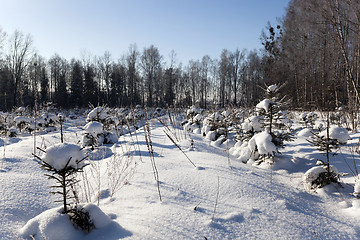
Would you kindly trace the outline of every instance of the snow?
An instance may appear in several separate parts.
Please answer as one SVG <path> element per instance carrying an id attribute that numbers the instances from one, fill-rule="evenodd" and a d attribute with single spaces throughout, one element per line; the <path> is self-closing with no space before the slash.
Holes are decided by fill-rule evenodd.
<path id="1" fill-rule="evenodd" d="M 106 109 L 100 106 L 98 106 L 89 112 L 87 116 L 87 121 L 92 121 L 96 120 L 97 121 L 101 120 L 105 120 L 110 116 L 107 113 Z"/>
<path id="2" fill-rule="evenodd" d="M 268 92 L 275 92 L 277 90 L 278 86 L 275 84 L 268 86 L 267 91 Z"/>
<path id="3" fill-rule="evenodd" d="M 260 117 L 256 116 L 252 116 L 246 119 L 245 120 L 243 124 L 242 122 L 242 128 L 247 132 L 252 130 L 256 132 L 260 132 L 263 128 L 263 119 Z"/>
<path id="4" fill-rule="evenodd" d="M 249 140 L 249 147 L 251 151 L 255 151 L 257 149 L 259 154 L 263 155 L 267 155 L 268 154 L 272 155 L 277 151 L 276 147 L 272 141 L 272 137 L 271 136 L 267 131 L 263 131 L 263 132 L 256 134 Z"/>
<path id="5" fill-rule="evenodd" d="M 19 235 L 26 239 L 29 236 L 34 236 L 36 240 L 40 238 L 43 239 L 66 240 L 71 240 L 88 239 L 87 235 L 83 232 L 75 228 L 70 221 L 68 216 L 62 213 L 63 208 L 55 208 L 48 210 L 33 218 L 28 221 L 24 227 L 19 230 Z M 112 220 L 97 206 L 94 204 L 90 203 L 83 206 L 83 211 L 89 213 L 90 219 L 93 223 L 97 231 L 101 230 L 110 224 Z"/>
<path id="6" fill-rule="evenodd" d="M 330 138 L 338 140 L 339 143 L 344 144 L 349 140 L 351 139 L 349 135 L 347 130 L 343 128 L 339 127 L 330 127 L 329 132 L 329 136 Z"/>
<path id="7" fill-rule="evenodd" d="M 103 127 L 102 123 L 96 121 L 92 121 L 88 123 L 84 126 L 84 130 L 88 133 L 92 135 L 94 137 L 98 137 L 96 136 L 100 134 L 103 133 Z"/>
<path id="8" fill-rule="evenodd" d="M 261 109 L 265 110 L 266 113 L 267 111 L 268 113 L 271 102 L 271 100 L 267 99 L 265 99 L 263 100 L 256 105 L 256 109 L 259 110 L 263 110 Z"/>
<path id="9" fill-rule="evenodd" d="M 351 195 L 359 187 L 353 175 L 341 177 L 343 188 L 334 183 L 326 186 L 315 193 L 306 191 L 303 184 L 305 172 L 315 166 L 316 159 L 324 159 L 320 152 L 301 136 L 291 142 L 281 151 L 283 155 L 275 156 L 274 165 L 270 168 L 260 168 L 242 163 L 241 158 L 249 159 L 252 153 L 248 143 L 237 142 L 231 152 L 237 151 L 238 157 L 230 155 L 223 144 L 215 146 L 201 134 L 189 133 L 179 129 L 175 130 L 180 140 L 178 144 L 187 156 L 199 167 L 195 168 L 187 161 L 186 157 L 165 135 L 163 126 L 154 120 L 150 122 L 152 146 L 159 175 L 161 192 L 163 201 L 159 201 L 157 186 L 142 128 L 131 134 L 122 135 L 114 146 L 102 146 L 103 154 L 96 152 L 90 159 L 91 163 L 80 176 L 80 201 L 92 203 L 88 207 L 98 228 L 87 234 L 74 228 L 63 214 L 59 212 L 61 204 L 53 202 L 58 198 L 48 193 L 53 184 L 44 176 L 44 172 L 33 159 L 33 136 L 22 134 L 6 143 L 6 151 L 0 144 L 0 152 L 6 152 L 0 162 L 0 239 L 9 240 L 36 233 L 35 239 L 45 232 L 49 239 L 78 239 L 82 240 L 109 239 L 219 239 L 360 239 L 360 200 Z M 350 147 L 356 147 L 360 133 L 350 133 L 351 138 L 339 154 L 331 158 L 331 163 L 342 172 L 351 172 L 344 159 L 353 156 Z M 78 143 L 81 131 L 86 119 L 74 120 L 67 118 L 64 124 L 64 138 L 68 145 Z M 59 146 L 60 138 L 59 131 L 38 135 L 38 142 L 47 152 L 53 147 Z M 271 152 L 268 133 L 264 132 L 254 136 L 253 144 L 263 147 L 265 152 Z M 51 155 L 59 157 L 67 154 L 68 148 L 60 153 Z M 124 166 L 130 166 L 129 172 L 122 176 Z M 359 168 L 359 156 L 355 155 L 355 162 Z M 315 173 L 321 171 L 317 169 L 310 172 Z M 190 138 L 194 146 L 190 148 Z"/>
<path id="10" fill-rule="evenodd" d="M 354 193 L 353 191 L 354 196 L 357 196 L 357 198 L 360 194 L 360 181 L 359 180 L 355 183 L 354 188 Z"/>
<path id="11" fill-rule="evenodd" d="M 84 160 L 85 156 L 84 152 L 79 146 L 75 144 L 64 143 L 60 143 L 52 146 L 48 148 L 41 158 L 45 162 L 57 170 L 60 170 L 65 168 L 65 166 L 70 167 L 75 169 L 83 167 L 85 164 L 83 160 Z"/>
<path id="12" fill-rule="evenodd" d="M 14 118 L 14 120 L 16 124 L 25 123 L 30 123 L 31 121 L 31 119 L 27 117 L 19 116 L 18 116 Z"/>
<path id="13" fill-rule="evenodd" d="M 311 130 L 307 128 L 305 128 L 301 130 L 296 134 L 299 136 L 305 137 L 309 137 L 313 136 L 313 134 Z"/>
<path id="14" fill-rule="evenodd" d="M 84 234 L 80 231 L 78 231 L 74 228 L 67 215 L 61 213 L 62 209 L 60 206 L 60 208 L 56 208 L 48 210 L 33 218 L 29 220 L 25 226 L 19 230 L 19 235 L 24 238 L 28 238 L 30 235 L 36 237 L 35 239 L 41 237 L 42 239 L 67 240 L 75 240 L 83 238 Z"/>

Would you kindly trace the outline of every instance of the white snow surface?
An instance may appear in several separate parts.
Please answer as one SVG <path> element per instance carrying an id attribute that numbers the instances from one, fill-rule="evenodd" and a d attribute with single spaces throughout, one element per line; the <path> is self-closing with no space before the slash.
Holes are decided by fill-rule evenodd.
<path id="1" fill-rule="evenodd" d="M 118 143 L 111 147 L 114 153 L 95 160 L 84 169 L 88 177 L 88 182 L 93 188 L 89 201 L 98 206 L 105 215 L 94 213 L 101 223 L 107 223 L 87 235 L 69 225 L 67 219 L 62 219 L 59 210 L 61 204 L 53 202 L 59 197 L 49 194 L 49 186 L 54 185 L 44 175 L 45 171 L 41 169 L 32 156 L 33 146 L 33 136 L 21 135 L 14 139 L 9 139 L 6 149 L 6 157 L 0 161 L 0 240 L 21 239 L 19 233 L 24 233 L 25 227 L 34 224 L 32 228 L 45 230 L 52 236 L 48 239 L 82 239 L 86 240 L 105 239 L 212 239 L 360 239 L 360 201 L 350 194 L 354 192 L 355 179 L 352 175 L 343 177 L 342 189 L 336 184 L 328 185 L 315 193 L 306 191 L 303 186 L 303 174 L 316 164 L 316 160 L 324 157 L 303 137 L 299 137 L 282 149 L 282 155 L 276 157 L 272 169 L 259 168 L 243 163 L 228 153 L 223 145 L 213 146 L 200 134 L 190 133 L 194 145 L 190 148 L 190 140 L 183 137 L 178 143 L 189 158 L 197 165 L 195 169 L 185 156 L 166 136 L 161 125 L 156 120 L 150 124 L 154 157 L 159 175 L 162 202 L 160 202 L 150 159 L 145 141 L 143 129 L 139 129 L 136 136 L 128 134 L 121 136 Z M 127 176 L 121 188 L 113 192 L 111 187 L 118 172 L 115 167 L 121 162 L 135 166 L 132 177 Z M 66 118 L 64 136 L 66 142 L 77 143 L 80 136 L 76 134 L 83 125 Z M 60 132 L 52 132 L 39 136 L 48 149 L 60 142 Z M 332 163 L 342 172 L 352 173 L 340 154 L 331 158 Z M 348 144 L 356 146 L 360 133 L 352 133 Z M 341 152 L 346 156 L 350 156 L 351 152 L 345 146 Z M 85 203 L 84 189 L 80 188 L 81 201 Z M 99 174 L 91 175 L 96 169 Z M 111 176 L 107 170 L 113 170 Z M 0 152 L 5 151 L 1 145 Z"/>
<path id="2" fill-rule="evenodd" d="M 84 158 L 85 158 L 85 154 L 84 152 L 79 145 L 66 143 L 58 143 L 48 148 L 41 158 L 42 160 L 54 168 L 54 169 L 59 170 L 63 169 L 67 166 L 75 169 L 80 168 L 85 165 Z"/>

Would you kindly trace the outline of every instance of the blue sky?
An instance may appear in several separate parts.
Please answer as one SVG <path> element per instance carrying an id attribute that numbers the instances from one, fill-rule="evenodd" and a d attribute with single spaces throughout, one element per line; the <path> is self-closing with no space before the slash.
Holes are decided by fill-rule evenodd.
<path id="1" fill-rule="evenodd" d="M 218 58 L 223 48 L 232 50 L 245 48 L 249 50 L 256 48 L 261 48 L 260 35 L 269 20 L 275 26 L 277 17 L 283 16 L 289 0 L 157 0 L 0 0 L 0 26 L 10 35 L 17 29 L 25 33 L 30 33 L 34 40 L 34 45 L 40 55 L 48 59 L 56 53 L 67 59 L 76 58 L 81 58 L 81 52 L 86 51 L 99 56 L 108 50 L 115 60 L 127 52 L 130 44 L 136 44 L 140 51 L 152 44 L 157 47 L 166 61 L 172 49 L 176 53 L 178 61 L 185 64 L 191 59 L 195 60 L 200 59 L 207 54 L 214 58 Z"/>

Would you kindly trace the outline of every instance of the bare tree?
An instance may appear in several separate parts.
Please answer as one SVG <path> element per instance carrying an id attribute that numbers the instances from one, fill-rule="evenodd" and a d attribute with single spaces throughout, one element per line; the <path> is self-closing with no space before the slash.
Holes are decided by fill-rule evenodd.
<path id="1" fill-rule="evenodd" d="M 144 48 L 141 58 L 141 65 L 146 88 L 147 92 L 147 105 L 149 106 L 153 106 L 154 100 L 154 98 L 159 96 L 154 96 L 154 92 L 159 89 L 159 82 L 160 80 L 159 71 L 161 67 L 162 56 L 160 54 L 158 49 L 152 45 L 148 48 Z M 158 92 L 157 95 L 159 95 Z"/>
<path id="2" fill-rule="evenodd" d="M 32 60 L 33 51 L 32 46 L 33 42 L 32 38 L 29 34 L 25 36 L 22 32 L 16 30 L 10 39 L 9 44 L 8 53 L 6 56 L 6 61 L 10 70 L 14 84 L 14 105 L 16 106 L 18 105 L 19 89 L 21 85 L 26 72 L 27 67 L 28 67 Z"/>

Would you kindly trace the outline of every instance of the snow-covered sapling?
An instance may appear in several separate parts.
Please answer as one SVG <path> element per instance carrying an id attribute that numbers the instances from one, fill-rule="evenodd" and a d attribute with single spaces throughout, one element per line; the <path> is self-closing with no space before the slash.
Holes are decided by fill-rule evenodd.
<path id="1" fill-rule="evenodd" d="M 103 144 L 112 144 L 117 142 L 118 138 L 116 134 L 106 131 L 103 128 L 103 124 L 99 122 L 95 121 L 94 121 L 87 123 L 84 127 L 85 132 L 82 138 L 82 142 L 83 146 L 91 146 L 93 150 L 94 148 Z"/>
<path id="2" fill-rule="evenodd" d="M 339 148 L 343 145 L 350 139 L 348 132 L 346 129 L 338 127 L 330 127 L 329 118 L 327 120 L 327 125 L 325 130 L 319 133 L 313 133 L 312 138 L 308 141 L 313 145 L 321 152 L 326 156 L 326 161 L 318 160 L 317 164 L 322 166 L 317 166 L 310 169 L 304 174 L 304 185 L 306 189 L 313 189 L 320 188 L 332 182 L 339 183 L 339 175 L 337 170 L 334 166 L 330 165 L 330 156 L 337 154 L 332 151 Z"/>
<path id="3" fill-rule="evenodd" d="M 272 85 L 267 88 L 266 93 L 268 98 L 265 99 L 256 105 L 256 116 L 249 118 L 242 124 L 243 132 L 238 137 L 239 140 L 246 140 L 241 146 L 239 152 L 238 150 L 239 159 L 244 162 L 248 162 L 248 160 L 257 164 L 261 164 L 263 162 L 274 163 L 274 157 L 276 153 L 279 153 L 279 149 L 285 146 L 283 141 L 290 141 L 293 137 L 291 131 L 291 121 L 287 118 L 286 113 L 283 109 L 283 105 L 282 100 L 278 100 L 278 85 Z"/>
<path id="4" fill-rule="evenodd" d="M 50 193 L 61 195 L 62 199 L 55 202 L 62 202 L 63 206 L 63 214 L 67 214 L 74 225 L 88 231 L 90 230 L 92 224 L 88 213 L 84 212 L 77 207 L 78 201 L 75 189 L 75 185 L 78 181 L 76 178 L 76 173 L 82 172 L 84 167 L 87 166 L 85 160 L 87 156 L 81 147 L 75 144 L 63 143 L 59 143 L 48 148 L 41 157 L 36 156 L 40 161 L 41 168 L 51 173 L 45 175 L 50 179 L 55 180 L 56 184 L 50 187 L 56 189 Z M 74 207 L 70 206 L 75 203 Z M 76 202 L 72 202 L 73 198 Z"/>

